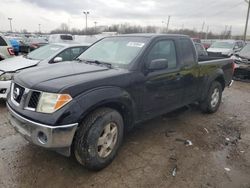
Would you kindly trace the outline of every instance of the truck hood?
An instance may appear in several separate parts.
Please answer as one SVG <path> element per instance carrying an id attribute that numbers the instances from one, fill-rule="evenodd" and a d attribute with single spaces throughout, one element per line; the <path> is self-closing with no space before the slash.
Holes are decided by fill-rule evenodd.
<path id="1" fill-rule="evenodd" d="M 0 71 L 7 72 L 14 72 L 18 70 L 23 69 L 37 65 L 39 62 L 39 60 L 33 60 L 25 58 L 22 56 L 17 56 L 19 57 L 9 58 L 5 60 L 1 61 L 0 62 Z"/>
<path id="2" fill-rule="evenodd" d="M 210 52 L 214 52 L 226 54 L 227 53 L 229 53 L 233 50 L 229 49 L 217 48 L 208 48 L 207 51 Z"/>
<path id="3" fill-rule="evenodd" d="M 31 89 L 36 90 L 55 93 L 61 92 L 65 92 L 71 93 L 78 84 L 82 86 L 77 88 L 87 89 L 87 85 L 90 87 L 97 87 L 93 82 L 99 80 L 98 83 L 102 83 L 103 85 L 107 84 L 104 79 L 108 77 L 112 79 L 114 75 L 119 75 L 126 70 L 118 69 L 111 69 L 104 66 L 87 64 L 83 63 L 73 62 L 65 62 L 57 64 L 44 66 L 35 67 L 25 70 L 20 73 L 15 75 L 14 82 L 16 82 L 23 86 Z M 81 85 L 84 84 L 84 86 Z"/>

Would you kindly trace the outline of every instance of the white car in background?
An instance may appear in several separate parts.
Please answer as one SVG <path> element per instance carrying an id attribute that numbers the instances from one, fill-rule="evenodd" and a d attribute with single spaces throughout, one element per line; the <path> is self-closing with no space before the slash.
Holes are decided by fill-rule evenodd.
<path id="1" fill-rule="evenodd" d="M 8 39 L 2 35 L 0 33 L 0 61 L 8 58 L 13 57 L 15 56 L 14 51 Z"/>
<path id="2" fill-rule="evenodd" d="M 74 39 L 73 35 L 69 34 L 51 34 L 50 36 L 49 34 L 48 41 L 50 43 L 70 43 L 74 41 Z"/>
<path id="3" fill-rule="evenodd" d="M 240 41 L 232 40 L 220 40 L 222 41 L 217 41 L 212 44 L 207 50 L 208 54 L 215 56 L 213 55 L 225 56 L 229 57 L 235 54 L 235 53 L 240 51 L 245 45 L 244 41 L 238 40 Z"/>
<path id="4" fill-rule="evenodd" d="M 45 65 L 57 63 L 64 61 L 71 61 L 78 57 L 81 54 L 88 48 L 89 44 L 64 44 L 66 43 L 61 44 L 57 43 L 59 44 L 50 44 L 39 48 L 31 52 L 26 56 L 20 56 L 13 58 L 7 59 L 0 62 L 0 98 L 6 99 L 7 95 L 9 91 L 12 78 L 16 72 L 32 67 Z"/>

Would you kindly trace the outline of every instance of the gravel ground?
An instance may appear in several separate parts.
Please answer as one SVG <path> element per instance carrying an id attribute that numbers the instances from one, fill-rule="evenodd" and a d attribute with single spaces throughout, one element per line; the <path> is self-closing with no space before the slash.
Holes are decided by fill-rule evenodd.
<path id="1" fill-rule="evenodd" d="M 71 187 L 148 187 L 193 187 L 191 188 L 199 187 L 204 188 L 209 187 L 246 188 L 250 188 L 250 89 L 250 83 L 235 82 L 232 88 L 225 90 L 222 104 L 218 112 L 212 115 L 202 114 L 195 104 L 170 114 L 156 118 L 137 127 L 127 135 L 123 145 L 117 157 L 112 164 L 105 169 L 99 172 L 90 172 L 80 166 L 71 158 L 67 158 L 53 152 L 31 145 L 12 129 L 7 120 L 7 112 L 4 102 L 0 100 L 0 187 L 23 187 L 27 188 L 40 187 L 54 188 Z M 190 140 L 193 145 L 185 146 L 185 140 Z"/>

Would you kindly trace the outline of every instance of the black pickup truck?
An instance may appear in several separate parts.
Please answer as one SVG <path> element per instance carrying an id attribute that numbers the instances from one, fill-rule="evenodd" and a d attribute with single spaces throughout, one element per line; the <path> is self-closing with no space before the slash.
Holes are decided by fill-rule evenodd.
<path id="1" fill-rule="evenodd" d="M 233 67 L 233 60 L 229 59 L 207 60 L 203 57 L 202 62 L 198 62 L 197 53 L 193 43 L 189 37 L 180 35 L 137 34 L 139 35 L 125 35 L 105 38 L 92 45 L 74 62 L 67 62 L 23 71 L 14 77 L 7 101 L 7 106 L 9 110 L 9 119 L 14 128 L 33 144 L 46 148 L 52 149 L 66 156 L 73 154 L 79 163 L 92 170 L 99 170 L 111 163 L 122 143 L 124 133 L 135 125 L 139 123 L 174 110 L 190 103 L 199 102 L 203 112 L 211 113 L 216 112 L 220 104 L 223 90 L 232 83 Z"/>

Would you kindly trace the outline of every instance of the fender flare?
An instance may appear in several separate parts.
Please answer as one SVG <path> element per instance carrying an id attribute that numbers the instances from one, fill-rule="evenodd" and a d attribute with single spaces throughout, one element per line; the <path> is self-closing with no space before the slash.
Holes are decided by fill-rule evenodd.
<path id="1" fill-rule="evenodd" d="M 215 70 L 212 74 L 207 76 L 207 78 L 203 81 L 205 82 L 204 85 L 202 92 L 201 99 L 201 101 L 205 99 L 209 90 L 210 86 L 211 86 L 212 82 L 218 79 L 220 79 L 221 82 L 224 82 L 224 83 L 221 83 L 225 86 L 225 80 L 224 73 L 222 69 L 219 68 Z"/>
<path id="2" fill-rule="evenodd" d="M 91 112 L 100 107 L 104 107 L 104 106 L 113 108 L 119 111 L 124 118 L 124 121 L 127 126 L 132 126 L 133 121 L 136 116 L 137 111 L 135 103 L 133 99 L 129 93 L 125 90 L 119 87 L 111 86 L 107 86 L 105 87 L 95 88 L 76 97 L 75 101 L 76 100 L 82 110 L 78 122 L 80 122 Z"/>

